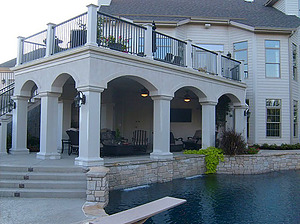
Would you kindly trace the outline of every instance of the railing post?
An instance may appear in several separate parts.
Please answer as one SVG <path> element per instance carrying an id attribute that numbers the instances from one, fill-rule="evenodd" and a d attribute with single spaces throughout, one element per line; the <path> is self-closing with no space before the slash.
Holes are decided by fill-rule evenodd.
<path id="1" fill-rule="evenodd" d="M 218 53 L 217 58 L 217 74 L 218 76 L 222 76 L 222 58 L 220 53 Z"/>
<path id="2" fill-rule="evenodd" d="M 145 27 L 147 28 L 145 32 L 144 48 L 145 54 L 147 58 L 151 58 L 151 59 L 153 58 L 152 51 L 152 26 L 148 24 Z"/>
<path id="3" fill-rule="evenodd" d="M 244 70 L 245 68 L 244 63 L 242 60 L 241 63 L 239 66 L 239 71 L 240 81 L 243 82 L 244 82 L 245 75 Z"/>
<path id="4" fill-rule="evenodd" d="M 47 26 L 48 26 L 47 31 L 46 48 L 46 52 L 45 57 L 48 57 L 53 54 L 54 34 L 54 28 L 55 24 L 51 23 L 48 23 Z"/>
<path id="5" fill-rule="evenodd" d="M 98 6 L 93 4 L 90 4 L 86 7 L 88 7 L 88 11 L 87 26 L 87 41 L 86 45 L 91 46 L 98 46 L 97 41 L 97 12 Z"/>
<path id="6" fill-rule="evenodd" d="M 18 44 L 17 55 L 16 66 L 21 65 L 23 61 L 22 62 L 23 56 L 23 48 L 24 44 L 23 46 L 24 37 L 19 36 L 18 39 Z"/>
<path id="7" fill-rule="evenodd" d="M 189 39 L 185 41 L 187 42 L 186 49 L 186 65 L 188 68 L 192 68 L 193 66 L 193 60 L 192 45 L 192 40 Z"/>

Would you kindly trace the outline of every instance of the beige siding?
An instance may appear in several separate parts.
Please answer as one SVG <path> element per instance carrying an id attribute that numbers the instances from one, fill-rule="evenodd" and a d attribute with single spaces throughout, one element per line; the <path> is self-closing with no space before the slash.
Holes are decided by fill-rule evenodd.
<path id="1" fill-rule="evenodd" d="M 298 16 L 298 0 L 287 0 L 286 3 L 286 14 L 290 15 L 294 15 Z"/>
<path id="2" fill-rule="evenodd" d="M 279 0 L 278 2 L 273 5 L 273 7 L 279 10 L 280 11 L 284 12 L 285 14 L 286 10 L 286 6 L 285 8 L 286 2 L 286 0 Z"/>
<path id="3" fill-rule="evenodd" d="M 276 143 L 274 144 L 289 143 L 290 141 L 290 108 L 289 81 L 290 76 L 289 73 L 289 42 L 287 36 L 263 35 L 257 35 L 257 59 L 256 63 L 257 68 L 256 95 L 256 127 L 257 137 L 256 142 L 259 143 Z M 266 137 L 266 99 L 282 99 L 281 114 L 281 138 L 274 138 Z M 280 40 L 280 62 L 281 78 L 265 78 L 265 40 Z"/>

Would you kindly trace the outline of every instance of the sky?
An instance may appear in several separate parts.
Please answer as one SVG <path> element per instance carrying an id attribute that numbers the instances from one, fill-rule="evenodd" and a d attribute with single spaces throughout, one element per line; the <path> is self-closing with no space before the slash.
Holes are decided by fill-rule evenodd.
<path id="1" fill-rule="evenodd" d="M 22 0 L 0 0 L 0 19 L 1 23 L 0 40 L 0 64 L 16 57 L 17 53 L 17 36 L 27 37 L 47 29 L 47 24 L 50 23 L 58 24 L 87 11 L 87 5 L 91 3 L 97 4 L 97 0 Z"/>

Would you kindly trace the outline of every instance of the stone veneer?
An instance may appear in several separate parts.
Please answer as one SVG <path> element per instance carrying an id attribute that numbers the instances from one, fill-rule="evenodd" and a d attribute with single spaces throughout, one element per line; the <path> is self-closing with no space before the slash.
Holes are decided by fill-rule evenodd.
<path id="1" fill-rule="evenodd" d="M 108 203 L 108 196 L 109 190 L 128 188 L 146 184 L 171 181 L 175 179 L 193 176 L 206 173 L 204 155 L 176 155 L 172 160 L 148 160 L 150 159 L 125 162 L 121 162 L 106 164 L 105 167 L 92 167 L 87 174 L 87 201 L 92 201 L 97 202 L 101 207 L 105 207 Z M 255 155 L 225 156 L 225 161 L 220 163 L 217 169 L 217 173 L 224 174 L 256 174 L 284 170 L 293 170 L 300 169 L 300 150 L 288 151 L 276 151 L 266 150 Z"/>
<path id="2" fill-rule="evenodd" d="M 228 174 L 257 174 L 283 170 L 293 170 L 300 169 L 300 151 L 298 150 L 279 151 L 273 150 L 264 150 L 264 153 L 260 153 L 255 155 L 248 155 L 228 156 L 224 156 L 225 161 L 220 163 L 217 168 L 217 173 Z"/>
<path id="3" fill-rule="evenodd" d="M 183 155 L 175 157 L 171 160 L 161 160 L 157 161 L 153 160 L 138 161 L 128 162 L 123 162 L 106 165 L 105 166 L 110 169 L 108 176 L 109 186 L 109 190 L 119 189 L 137 186 L 147 184 L 161 182 L 167 182 L 176 179 L 205 173 L 204 155 Z"/>

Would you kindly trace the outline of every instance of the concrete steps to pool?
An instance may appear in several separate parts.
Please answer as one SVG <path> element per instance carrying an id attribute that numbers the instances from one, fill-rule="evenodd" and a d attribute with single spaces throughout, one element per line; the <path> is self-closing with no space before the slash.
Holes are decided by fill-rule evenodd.
<path id="1" fill-rule="evenodd" d="M 85 172 L 87 171 L 80 167 L 36 167 L 14 166 L 2 165 L 0 168 L 0 197 L 14 197 L 47 198 L 86 198 L 86 177 Z"/>

